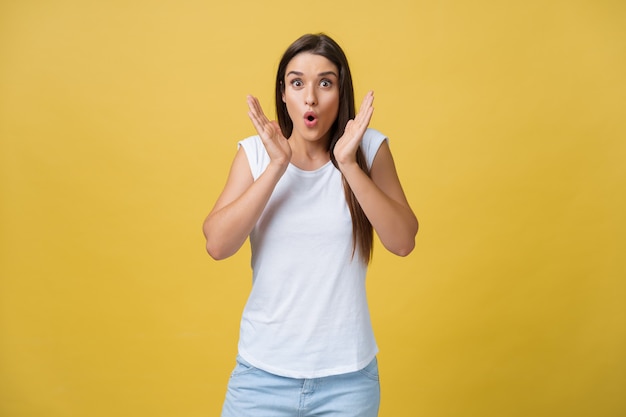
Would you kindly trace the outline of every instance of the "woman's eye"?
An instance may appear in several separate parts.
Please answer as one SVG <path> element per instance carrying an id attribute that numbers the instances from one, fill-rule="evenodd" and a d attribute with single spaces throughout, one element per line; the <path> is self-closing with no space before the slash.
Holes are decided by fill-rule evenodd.
<path id="1" fill-rule="evenodd" d="M 320 82 L 320 86 L 324 87 L 328 87 L 332 86 L 332 82 L 329 80 L 323 80 Z"/>
<path id="2" fill-rule="evenodd" d="M 301 87 L 303 85 L 302 81 L 298 79 L 295 79 L 291 81 L 291 85 L 294 87 Z"/>

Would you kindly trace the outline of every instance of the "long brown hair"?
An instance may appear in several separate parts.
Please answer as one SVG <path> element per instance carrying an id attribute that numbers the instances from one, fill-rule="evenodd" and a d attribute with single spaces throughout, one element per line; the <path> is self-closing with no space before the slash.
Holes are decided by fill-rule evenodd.
<path id="1" fill-rule="evenodd" d="M 278 122 L 284 136 L 288 138 L 292 135 L 293 123 L 288 114 L 286 105 L 283 101 L 284 84 L 286 68 L 291 59 L 300 53 L 305 52 L 323 56 L 337 66 L 339 73 L 339 108 L 337 118 L 330 129 L 329 152 L 332 163 L 338 170 L 338 165 L 333 152 L 335 146 L 338 140 L 343 134 L 347 122 L 355 117 L 355 104 L 352 78 L 346 55 L 338 44 L 325 34 L 308 34 L 299 38 L 287 48 L 279 64 L 276 79 L 276 94 L 275 99 Z M 345 196 L 351 214 L 353 230 L 353 257 L 358 247 L 361 258 L 365 263 L 369 263 L 373 248 L 373 228 L 357 200 L 346 179 L 342 176 Z M 364 172 L 369 176 L 369 170 L 361 147 L 357 151 L 357 163 Z"/>

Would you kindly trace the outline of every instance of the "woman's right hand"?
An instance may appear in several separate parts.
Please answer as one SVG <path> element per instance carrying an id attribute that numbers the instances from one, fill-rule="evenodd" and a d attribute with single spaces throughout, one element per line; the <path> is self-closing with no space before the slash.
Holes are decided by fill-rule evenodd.
<path id="1" fill-rule="evenodd" d="M 271 160 L 270 164 L 274 164 L 285 170 L 291 159 L 292 151 L 288 141 L 283 135 L 281 129 L 276 121 L 270 121 L 265 115 L 257 98 L 253 96 L 249 95 L 247 99 L 249 110 L 248 115 L 259 135 Z"/>

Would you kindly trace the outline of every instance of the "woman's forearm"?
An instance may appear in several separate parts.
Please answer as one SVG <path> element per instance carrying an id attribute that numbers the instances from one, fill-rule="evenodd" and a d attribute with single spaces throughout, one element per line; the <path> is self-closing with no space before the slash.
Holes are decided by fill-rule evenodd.
<path id="1" fill-rule="evenodd" d="M 389 196 L 355 163 L 339 166 L 354 194 L 377 234 L 383 245 L 391 252 L 400 256 L 406 256 L 412 251 L 415 245 L 415 238 L 418 228 L 417 218 L 408 205 L 402 201 L 397 201 Z"/>
<path id="2" fill-rule="evenodd" d="M 284 169 L 276 168 L 270 165 L 261 176 L 248 187 L 243 193 L 233 200 L 222 205 L 219 201 L 214 209 L 208 216 L 203 225 L 203 229 L 206 240 L 206 248 L 211 257 L 218 260 L 226 258 L 236 253 L 245 242 L 268 202 L 276 184 L 283 174 Z"/>

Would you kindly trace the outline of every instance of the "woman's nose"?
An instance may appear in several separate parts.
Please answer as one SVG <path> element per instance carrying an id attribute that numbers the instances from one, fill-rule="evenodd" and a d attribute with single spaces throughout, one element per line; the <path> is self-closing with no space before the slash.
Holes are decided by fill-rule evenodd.
<path id="1" fill-rule="evenodd" d="M 310 106 L 317 104 L 316 93 L 315 95 L 315 90 L 313 87 L 309 87 L 307 90 L 305 97 L 305 103 Z"/>

